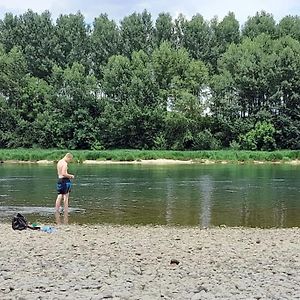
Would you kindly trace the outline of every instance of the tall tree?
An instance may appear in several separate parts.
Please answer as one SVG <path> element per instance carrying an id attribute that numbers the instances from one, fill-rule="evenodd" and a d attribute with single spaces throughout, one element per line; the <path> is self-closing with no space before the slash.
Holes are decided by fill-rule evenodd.
<path id="1" fill-rule="evenodd" d="M 131 62 L 131 72 L 130 95 L 131 99 L 135 101 L 140 107 L 153 107 L 157 105 L 159 101 L 159 91 L 155 76 L 154 75 L 151 59 L 144 51 L 141 50 L 137 52 L 133 52 Z"/>
<path id="2" fill-rule="evenodd" d="M 46 132 L 51 133 L 56 144 L 61 147 L 78 148 L 82 149 L 91 148 L 97 141 L 97 119 L 101 111 L 99 100 L 99 92 L 96 78 L 92 75 L 86 75 L 84 66 L 78 63 L 74 63 L 72 67 L 64 69 L 55 66 L 53 73 L 53 80 L 52 84 L 55 89 L 55 98 L 52 100 L 53 108 L 49 115 L 49 121 L 45 124 Z M 52 128 L 56 124 L 58 128 Z M 59 134 L 55 135 L 56 131 Z"/>
<path id="3" fill-rule="evenodd" d="M 56 63 L 63 68 L 70 67 L 76 62 L 85 66 L 87 72 L 91 62 L 90 61 L 90 41 L 88 33 L 89 33 L 89 26 L 85 23 L 84 16 L 79 12 L 76 14 L 62 15 L 57 19 L 55 29 L 55 34 L 56 42 L 55 46 Z"/>
<path id="4" fill-rule="evenodd" d="M 179 14 L 179 16 L 175 19 L 174 24 L 174 31 L 175 47 L 178 48 L 183 47 L 184 45 L 184 39 L 183 41 L 184 36 L 184 32 L 186 25 L 188 21 L 187 20 L 183 14 Z"/>
<path id="5" fill-rule="evenodd" d="M 154 30 L 151 18 L 151 14 L 145 10 L 141 13 L 134 13 L 129 16 L 124 18 L 121 22 L 120 30 L 121 38 L 121 43 L 122 47 L 121 50 L 123 55 L 130 57 L 133 51 L 137 51 L 142 50 L 149 54 L 153 48 L 153 32 Z"/>
<path id="6" fill-rule="evenodd" d="M 279 37 L 283 37 L 288 35 L 299 41 L 300 41 L 300 17 L 298 16 L 287 16 L 283 18 L 282 18 L 279 23 L 277 27 L 278 35 Z"/>
<path id="7" fill-rule="evenodd" d="M 239 23 L 235 17 L 234 13 L 230 12 L 223 19 L 220 23 L 215 17 L 212 21 L 210 25 L 212 32 L 212 39 L 211 44 L 212 46 L 210 52 L 210 57 L 209 62 L 213 69 L 214 73 L 217 71 L 217 62 L 220 57 L 225 53 L 229 46 L 229 45 L 233 43 L 238 44 L 240 41 L 240 28 Z"/>
<path id="8" fill-rule="evenodd" d="M 211 40 L 212 36 L 211 30 L 208 22 L 204 20 L 203 16 L 199 14 L 193 16 L 191 20 L 184 22 L 182 30 L 183 32 L 182 40 L 182 44 L 189 52 L 194 59 L 199 59 L 205 62 L 208 62 L 210 55 Z"/>
<path id="9" fill-rule="evenodd" d="M 15 16 L 11 13 L 6 13 L 3 20 L 0 20 L 0 42 L 3 46 L 4 50 L 8 53 L 13 47 L 18 45 L 21 46 L 21 41 L 22 35 L 19 17 Z"/>
<path id="10" fill-rule="evenodd" d="M 102 14 L 98 17 L 94 19 L 93 28 L 91 35 L 91 49 L 92 61 L 93 63 L 92 68 L 94 71 L 97 78 L 102 78 L 103 74 L 102 73 L 103 66 L 107 63 L 109 58 L 113 55 L 117 55 L 119 52 L 119 43 L 120 45 L 119 36 L 119 31 L 117 25 L 114 20 L 110 20 L 106 14 Z"/>
<path id="11" fill-rule="evenodd" d="M 129 98 L 129 93 L 131 78 L 131 73 L 130 60 L 126 57 L 121 55 L 117 55 L 109 58 L 108 64 L 104 67 L 103 73 L 104 75 L 101 87 L 105 95 L 110 99 L 116 103 L 120 103 L 118 104 L 121 105 L 128 102 Z"/>
<path id="12" fill-rule="evenodd" d="M 29 10 L 19 17 L 14 17 L 10 14 L 7 14 L 2 23 L 1 30 L 1 39 L 7 51 L 8 51 L 14 46 L 20 46 L 25 56 L 30 73 L 34 76 L 42 78 L 46 78 L 50 76 L 53 65 L 54 54 L 53 51 L 54 46 L 53 42 L 54 28 L 51 18 L 51 15 L 47 10 L 41 14 L 35 13 Z"/>
<path id="13" fill-rule="evenodd" d="M 242 35 L 245 37 L 254 38 L 263 33 L 267 34 L 274 38 L 276 35 L 276 23 L 272 14 L 267 13 L 264 11 L 260 11 L 262 12 L 257 12 L 255 16 L 253 17 L 248 17 L 248 19 L 245 23 L 242 29 Z"/>
<path id="14" fill-rule="evenodd" d="M 1 46 L 0 48 L 0 96 L 4 97 L 9 104 L 9 106 L 15 109 L 19 109 L 21 94 L 22 94 L 21 89 L 25 86 L 26 82 L 27 67 L 25 59 L 19 47 L 12 48 L 7 54 Z"/>
<path id="15" fill-rule="evenodd" d="M 157 18 L 156 20 L 155 27 L 155 42 L 158 46 L 163 42 L 165 41 L 173 43 L 175 42 L 174 35 L 174 25 L 172 21 L 172 16 L 168 13 L 160 13 Z"/>

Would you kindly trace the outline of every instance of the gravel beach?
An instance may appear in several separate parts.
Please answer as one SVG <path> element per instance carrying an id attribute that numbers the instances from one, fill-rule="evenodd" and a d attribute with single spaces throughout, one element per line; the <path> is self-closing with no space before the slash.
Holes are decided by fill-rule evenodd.
<path id="1" fill-rule="evenodd" d="M 56 226 L 57 232 L 51 233 L 29 230 L 23 231 L 12 231 L 10 224 L 0 224 L 0 299 L 140 299 L 144 300 L 171 299 L 300 299 L 300 228 L 280 229 L 213 228 L 208 229 L 154 226 L 116 226 L 106 225 L 92 226 L 64 225 Z"/>

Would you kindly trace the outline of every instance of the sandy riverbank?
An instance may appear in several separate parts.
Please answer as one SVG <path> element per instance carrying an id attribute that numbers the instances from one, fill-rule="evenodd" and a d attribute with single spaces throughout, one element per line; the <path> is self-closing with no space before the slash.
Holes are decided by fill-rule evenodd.
<path id="1" fill-rule="evenodd" d="M 58 226 L 56 232 L 52 234 L 28 230 L 20 232 L 13 231 L 9 225 L 0 223 L 0 299 L 147 299 L 151 300 L 162 299 L 300 299 L 300 229 L 243 229 L 239 228 L 211 229 L 160 227 L 94 226 L 90 227 L 74 225 Z M 178 260 L 179 264 L 170 264 L 172 259 Z"/>
<path id="2" fill-rule="evenodd" d="M 141 160 L 125 161 L 103 160 L 85 160 L 81 162 L 78 161 L 79 164 L 95 165 L 116 164 L 140 164 L 159 165 L 182 164 L 228 164 L 232 163 L 233 164 L 237 163 L 238 164 L 283 164 L 296 165 L 300 165 L 300 160 L 280 161 L 241 161 L 219 160 L 202 159 L 188 160 L 161 159 L 153 159 L 149 160 Z M 10 160 L 2 161 L 0 163 L 11 164 L 35 164 L 44 165 L 55 164 L 57 161 L 47 160 L 30 161 Z"/>

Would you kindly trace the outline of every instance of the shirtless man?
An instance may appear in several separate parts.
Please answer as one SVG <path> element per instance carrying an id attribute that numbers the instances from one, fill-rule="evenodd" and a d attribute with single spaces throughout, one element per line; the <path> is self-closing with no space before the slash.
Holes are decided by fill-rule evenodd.
<path id="1" fill-rule="evenodd" d="M 68 208 L 69 193 L 71 189 L 71 180 L 69 180 L 74 178 L 74 175 L 69 174 L 67 170 L 68 166 L 68 163 L 72 161 L 73 157 L 73 155 L 69 153 L 67 153 L 57 164 L 57 169 L 58 177 L 57 188 L 58 196 L 57 196 L 55 208 L 58 213 L 61 205 L 62 198 L 64 201 L 64 212 L 67 212 Z"/>

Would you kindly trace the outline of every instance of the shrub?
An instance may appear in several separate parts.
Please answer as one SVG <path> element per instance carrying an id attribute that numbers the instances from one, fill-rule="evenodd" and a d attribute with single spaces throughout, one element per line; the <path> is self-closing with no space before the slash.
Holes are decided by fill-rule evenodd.
<path id="1" fill-rule="evenodd" d="M 274 150 L 276 147 L 275 139 L 274 137 L 275 133 L 275 129 L 273 125 L 271 123 L 265 122 L 258 122 L 255 126 L 255 128 L 251 130 L 247 133 L 244 135 L 240 136 L 240 141 L 242 149 L 249 150 L 269 150 L 267 151 Z"/>
<path id="2" fill-rule="evenodd" d="M 230 142 L 230 149 L 238 151 L 236 150 L 240 150 L 241 146 L 237 141 L 234 140 Z"/>
<path id="3" fill-rule="evenodd" d="M 196 150 L 215 150 L 220 149 L 220 145 L 221 145 L 220 141 L 213 136 L 213 135 L 209 130 L 205 129 L 204 131 L 197 133 L 195 137 L 194 136 L 193 149 Z"/>

